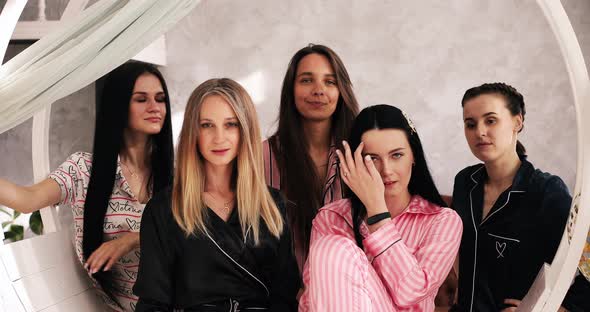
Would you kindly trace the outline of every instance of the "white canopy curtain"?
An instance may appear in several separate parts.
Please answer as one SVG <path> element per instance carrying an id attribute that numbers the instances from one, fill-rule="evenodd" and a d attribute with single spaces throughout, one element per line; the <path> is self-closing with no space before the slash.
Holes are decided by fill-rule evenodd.
<path id="1" fill-rule="evenodd" d="M 195 0 L 101 0 L 82 12 L 78 17 L 63 22 L 56 31 L 38 41 L 5 64 L 0 67 L 0 134 L 29 119 L 35 112 L 59 99 L 76 91 L 89 84 L 131 58 L 174 25 L 194 8 L 201 1 Z"/>

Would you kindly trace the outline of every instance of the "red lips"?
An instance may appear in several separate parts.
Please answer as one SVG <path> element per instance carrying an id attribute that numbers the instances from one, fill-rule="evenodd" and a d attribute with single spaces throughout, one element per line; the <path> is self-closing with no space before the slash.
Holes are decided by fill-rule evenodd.
<path id="1" fill-rule="evenodd" d="M 384 184 L 386 187 L 394 185 L 394 184 L 398 182 L 396 181 L 384 181 Z"/>
<path id="2" fill-rule="evenodd" d="M 219 149 L 213 150 L 211 151 L 215 154 L 221 155 L 225 153 L 231 149 L 228 148 L 226 149 Z"/>
<path id="3" fill-rule="evenodd" d="M 480 142 L 482 143 L 477 143 L 476 146 L 479 147 L 485 147 L 493 145 L 491 144 L 493 143 Z"/>
<path id="4" fill-rule="evenodd" d="M 151 117 L 144 119 L 146 120 L 153 123 L 159 123 L 162 119 L 159 117 Z"/>
<path id="5" fill-rule="evenodd" d="M 318 101 L 307 101 L 305 102 L 313 106 L 323 106 L 327 104 L 326 102 Z"/>

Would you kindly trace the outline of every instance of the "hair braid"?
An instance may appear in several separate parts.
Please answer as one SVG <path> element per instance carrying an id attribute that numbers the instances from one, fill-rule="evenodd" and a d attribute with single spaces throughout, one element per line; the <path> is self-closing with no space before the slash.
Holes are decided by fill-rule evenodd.
<path id="1" fill-rule="evenodd" d="M 493 83 L 486 83 L 479 86 L 468 89 L 463 96 L 461 103 L 463 107 L 466 102 L 478 96 L 485 94 L 498 94 L 503 96 L 506 101 L 506 106 L 513 116 L 520 115 L 522 116 L 522 121 L 524 122 L 526 111 L 524 99 L 523 95 L 514 87 L 502 82 L 497 82 Z M 526 149 L 519 140 L 516 145 L 517 154 L 521 156 L 526 156 Z M 520 132 L 524 129 L 524 124 L 519 131 Z"/>

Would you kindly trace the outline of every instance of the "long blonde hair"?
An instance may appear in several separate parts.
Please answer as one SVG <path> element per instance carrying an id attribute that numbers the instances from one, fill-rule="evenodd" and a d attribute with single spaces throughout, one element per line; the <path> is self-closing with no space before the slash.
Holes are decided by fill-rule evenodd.
<path id="1" fill-rule="evenodd" d="M 265 183 L 261 139 L 257 115 L 253 102 L 245 89 L 235 81 L 227 78 L 207 80 L 198 86 L 191 95 L 187 104 L 182 128 L 177 149 L 177 162 L 175 171 L 172 195 L 172 210 L 175 220 L 187 236 L 198 233 L 204 234 L 208 233 L 206 225 L 207 211 L 203 198 L 205 184 L 204 161 L 198 150 L 199 122 L 201 106 L 206 97 L 216 95 L 222 97 L 232 108 L 240 124 L 240 144 L 237 155 L 235 181 L 232 181 L 236 188 L 236 199 L 242 231 L 246 236 L 249 228 L 257 245 L 259 241 L 260 231 L 260 217 L 264 221 L 270 233 L 278 238 L 282 232 L 283 226 L 283 219 Z"/>

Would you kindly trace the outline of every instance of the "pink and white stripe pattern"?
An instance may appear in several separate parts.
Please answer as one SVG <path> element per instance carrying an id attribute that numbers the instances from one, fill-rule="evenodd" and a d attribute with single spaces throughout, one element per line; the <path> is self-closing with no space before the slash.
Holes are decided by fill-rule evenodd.
<path id="1" fill-rule="evenodd" d="M 343 198 L 343 193 L 342 184 L 339 171 L 339 162 L 336 153 L 336 147 L 333 143 L 329 150 L 328 161 L 328 166 L 325 179 L 324 178 L 325 183 L 323 187 L 323 206 Z M 263 143 L 263 150 L 265 174 L 266 183 L 272 187 L 281 190 L 281 175 L 275 155 L 270 145 L 269 140 L 265 140 Z M 308 252 L 303 250 L 301 242 L 294 241 L 296 261 L 297 260 L 300 272 L 303 270 L 303 266 L 305 262 L 305 256 Z"/>
<path id="2" fill-rule="evenodd" d="M 326 205 L 335 201 L 343 198 L 343 194 L 342 183 L 340 179 L 339 168 L 339 162 L 336 153 L 336 145 L 332 144 L 330 147 L 328 157 L 328 169 L 326 173 L 326 177 L 323 179 L 325 182 L 322 193 L 323 199 L 323 204 Z M 264 140 L 263 143 L 263 153 L 265 173 L 265 178 L 268 185 L 279 190 L 281 189 L 281 175 L 276 158 L 268 140 Z"/>
<path id="3" fill-rule="evenodd" d="M 360 231 L 363 238 L 364 252 L 356 245 L 352 228 L 351 201 L 346 199 L 334 202 L 322 208 L 314 220 L 312 232 L 310 254 L 305 266 L 303 277 L 306 288 L 300 300 L 299 311 L 431 311 L 435 309 L 434 300 L 438 289 L 450 271 L 459 247 L 462 230 L 461 218 L 451 209 L 439 207 L 416 195 L 412 197 L 408 209 L 371 234 L 365 222 L 360 225 Z"/>

